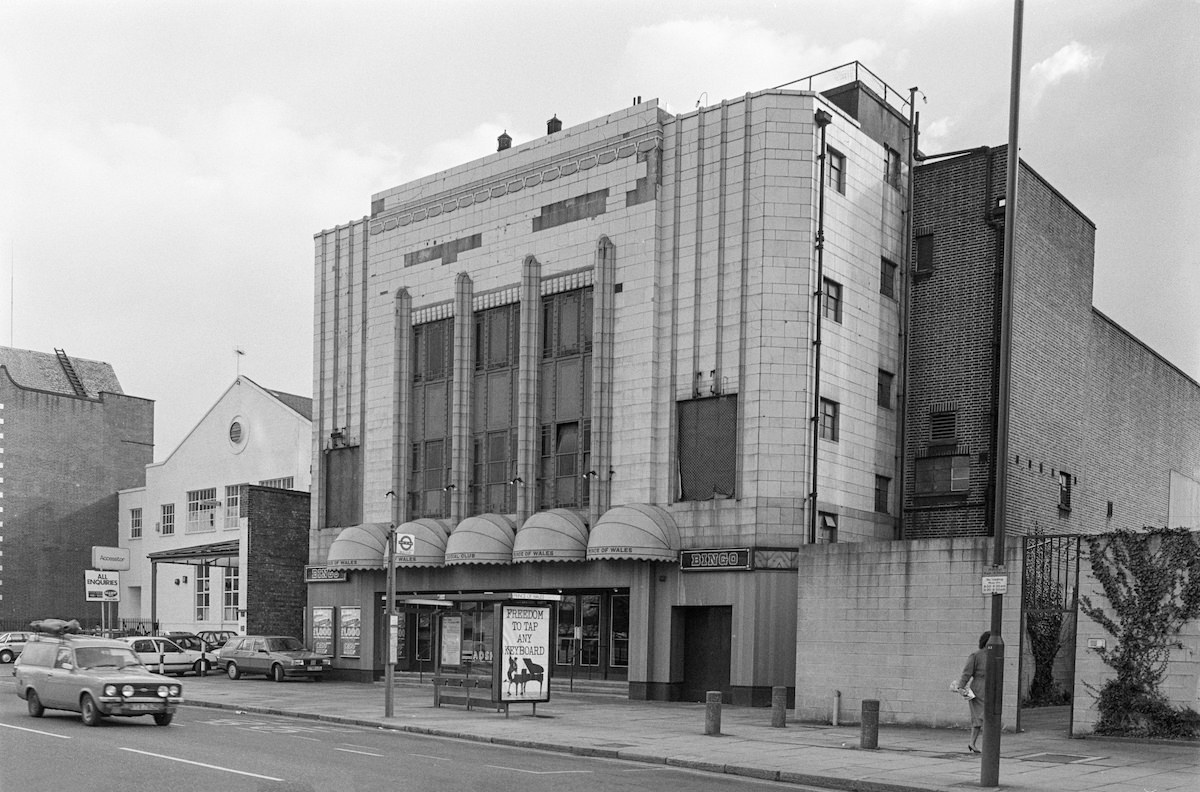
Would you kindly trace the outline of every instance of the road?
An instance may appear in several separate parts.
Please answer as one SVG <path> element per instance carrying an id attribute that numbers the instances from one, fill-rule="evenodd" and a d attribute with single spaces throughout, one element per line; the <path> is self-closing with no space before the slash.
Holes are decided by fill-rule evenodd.
<path id="1" fill-rule="evenodd" d="M 32 718 L 14 692 L 11 677 L 3 675 L 0 686 L 0 791 L 52 792 L 113 789 L 181 792 L 202 791 L 313 792 L 347 788 L 359 792 L 438 792 L 463 789 L 504 792 L 593 792 L 604 789 L 625 792 L 739 792 L 768 789 L 802 790 L 801 787 L 618 760 L 582 757 L 292 718 L 197 707 L 181 707 L 170 727 L 156 727 L 150 718 L 113 718 L 94 728 L 84 726 L 76 713 L 49 712 L 41 719 Z"/>

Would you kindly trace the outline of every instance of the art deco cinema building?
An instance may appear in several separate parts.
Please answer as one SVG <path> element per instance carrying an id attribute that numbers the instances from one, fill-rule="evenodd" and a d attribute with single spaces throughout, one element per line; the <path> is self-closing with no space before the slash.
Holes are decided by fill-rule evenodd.
<path id="1" fill-rule="evenodd" d="M 797 549 L 812 542 L 896 539 L 901 308 L 908 170 L 907 104 L 894 91 L 856 64 L 824 79 L 753 93 L 676 116 L 649 101 L 570 128 L 551 118 L 546 137 L 512 146 L 504 134 L 494 154 L 374 195 L 369 216 L 316 235 L 313 513 L 309 605 L 361 619 L 361 644 L 334 662 L 343 672 L 369 678 L 380 670 L 386 532 L 393 523 L 414 545 L 398 556 L 397 605 L 401 613 L 400 669 L 432 668 L 432 600 L 444 594 L 466 615 L 462 645 L 485 665 L 494 624 L 478 603 L 497 592 L 556 593 L 554 674 L 627 680 L 633 698 L 703 700 L 705 690 L 725 689 L 734 703 L 766 703 L 772 687 L 796 681 Z"/>

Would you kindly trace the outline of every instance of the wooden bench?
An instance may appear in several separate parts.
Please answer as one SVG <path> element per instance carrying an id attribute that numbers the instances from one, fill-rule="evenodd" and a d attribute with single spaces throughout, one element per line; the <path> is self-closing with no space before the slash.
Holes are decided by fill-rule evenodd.
<path id="1" fill-rule="evenodd" d="M 488 708 L 494 707 L 497 712 L 504 711 L 507 716 L 508 709 L 507 702 L 493 702 L 491 698 L 492 680 L 485 678 L 444 677 L 434 676 L 433 680 L 434 692 L 434 707 L 440 707 L 444 704 L 464 704 L 469 711 L 475 706 L 483 705 Z M 486 691 L 484 695 L 472 697 L 472 690 Z"/>

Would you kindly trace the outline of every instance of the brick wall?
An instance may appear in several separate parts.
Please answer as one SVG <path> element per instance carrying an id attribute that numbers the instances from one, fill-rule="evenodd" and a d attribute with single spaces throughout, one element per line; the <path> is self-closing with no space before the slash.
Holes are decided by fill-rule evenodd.
<path id="1" fill-rule="evenodd" d="M 307 597 L 304 568 L 308 558 L 308 537 L 310 498 L 308 493 L 243 485 L 241 497 L 246 505 L 247 527 L 244 540 L 247 544 L 247 578 L 245 585 L 246 630 L 248 634 L 262 633 L 290 635 L 303 638 Z"/>

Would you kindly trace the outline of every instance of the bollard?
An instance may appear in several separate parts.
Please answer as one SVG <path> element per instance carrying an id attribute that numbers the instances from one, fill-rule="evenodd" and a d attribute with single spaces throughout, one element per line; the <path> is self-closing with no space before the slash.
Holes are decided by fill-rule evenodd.
<path id="1" fill-rule="evenodd" d="M 860 748 L 865 749 L 878 749 L 879 704 L 879 700 L 862 700 L 862 706 Z"/>
<path id="2" fill-rule="evenodd" d="M 781 728 L 786 726 L 787 688 L 784 686 L 774 686 L 772 689 L 772 718 L 771 725 L 775 728 Z"/>
<path id="3" fill-rule="evenodd" d="M 833 699 L 831 723 L 835 727 L 839 725 L 840 713 L 841 695 L 840 690 L 835 690 Z"/>
<path id="4" fill-rule="evenodd" d="M 706 705 L 705 734 L 710 735 L 719 736 L 721 732 L 721 707 L 722 695 L 720 691 L 708 691 L 706 694 Z"/>

